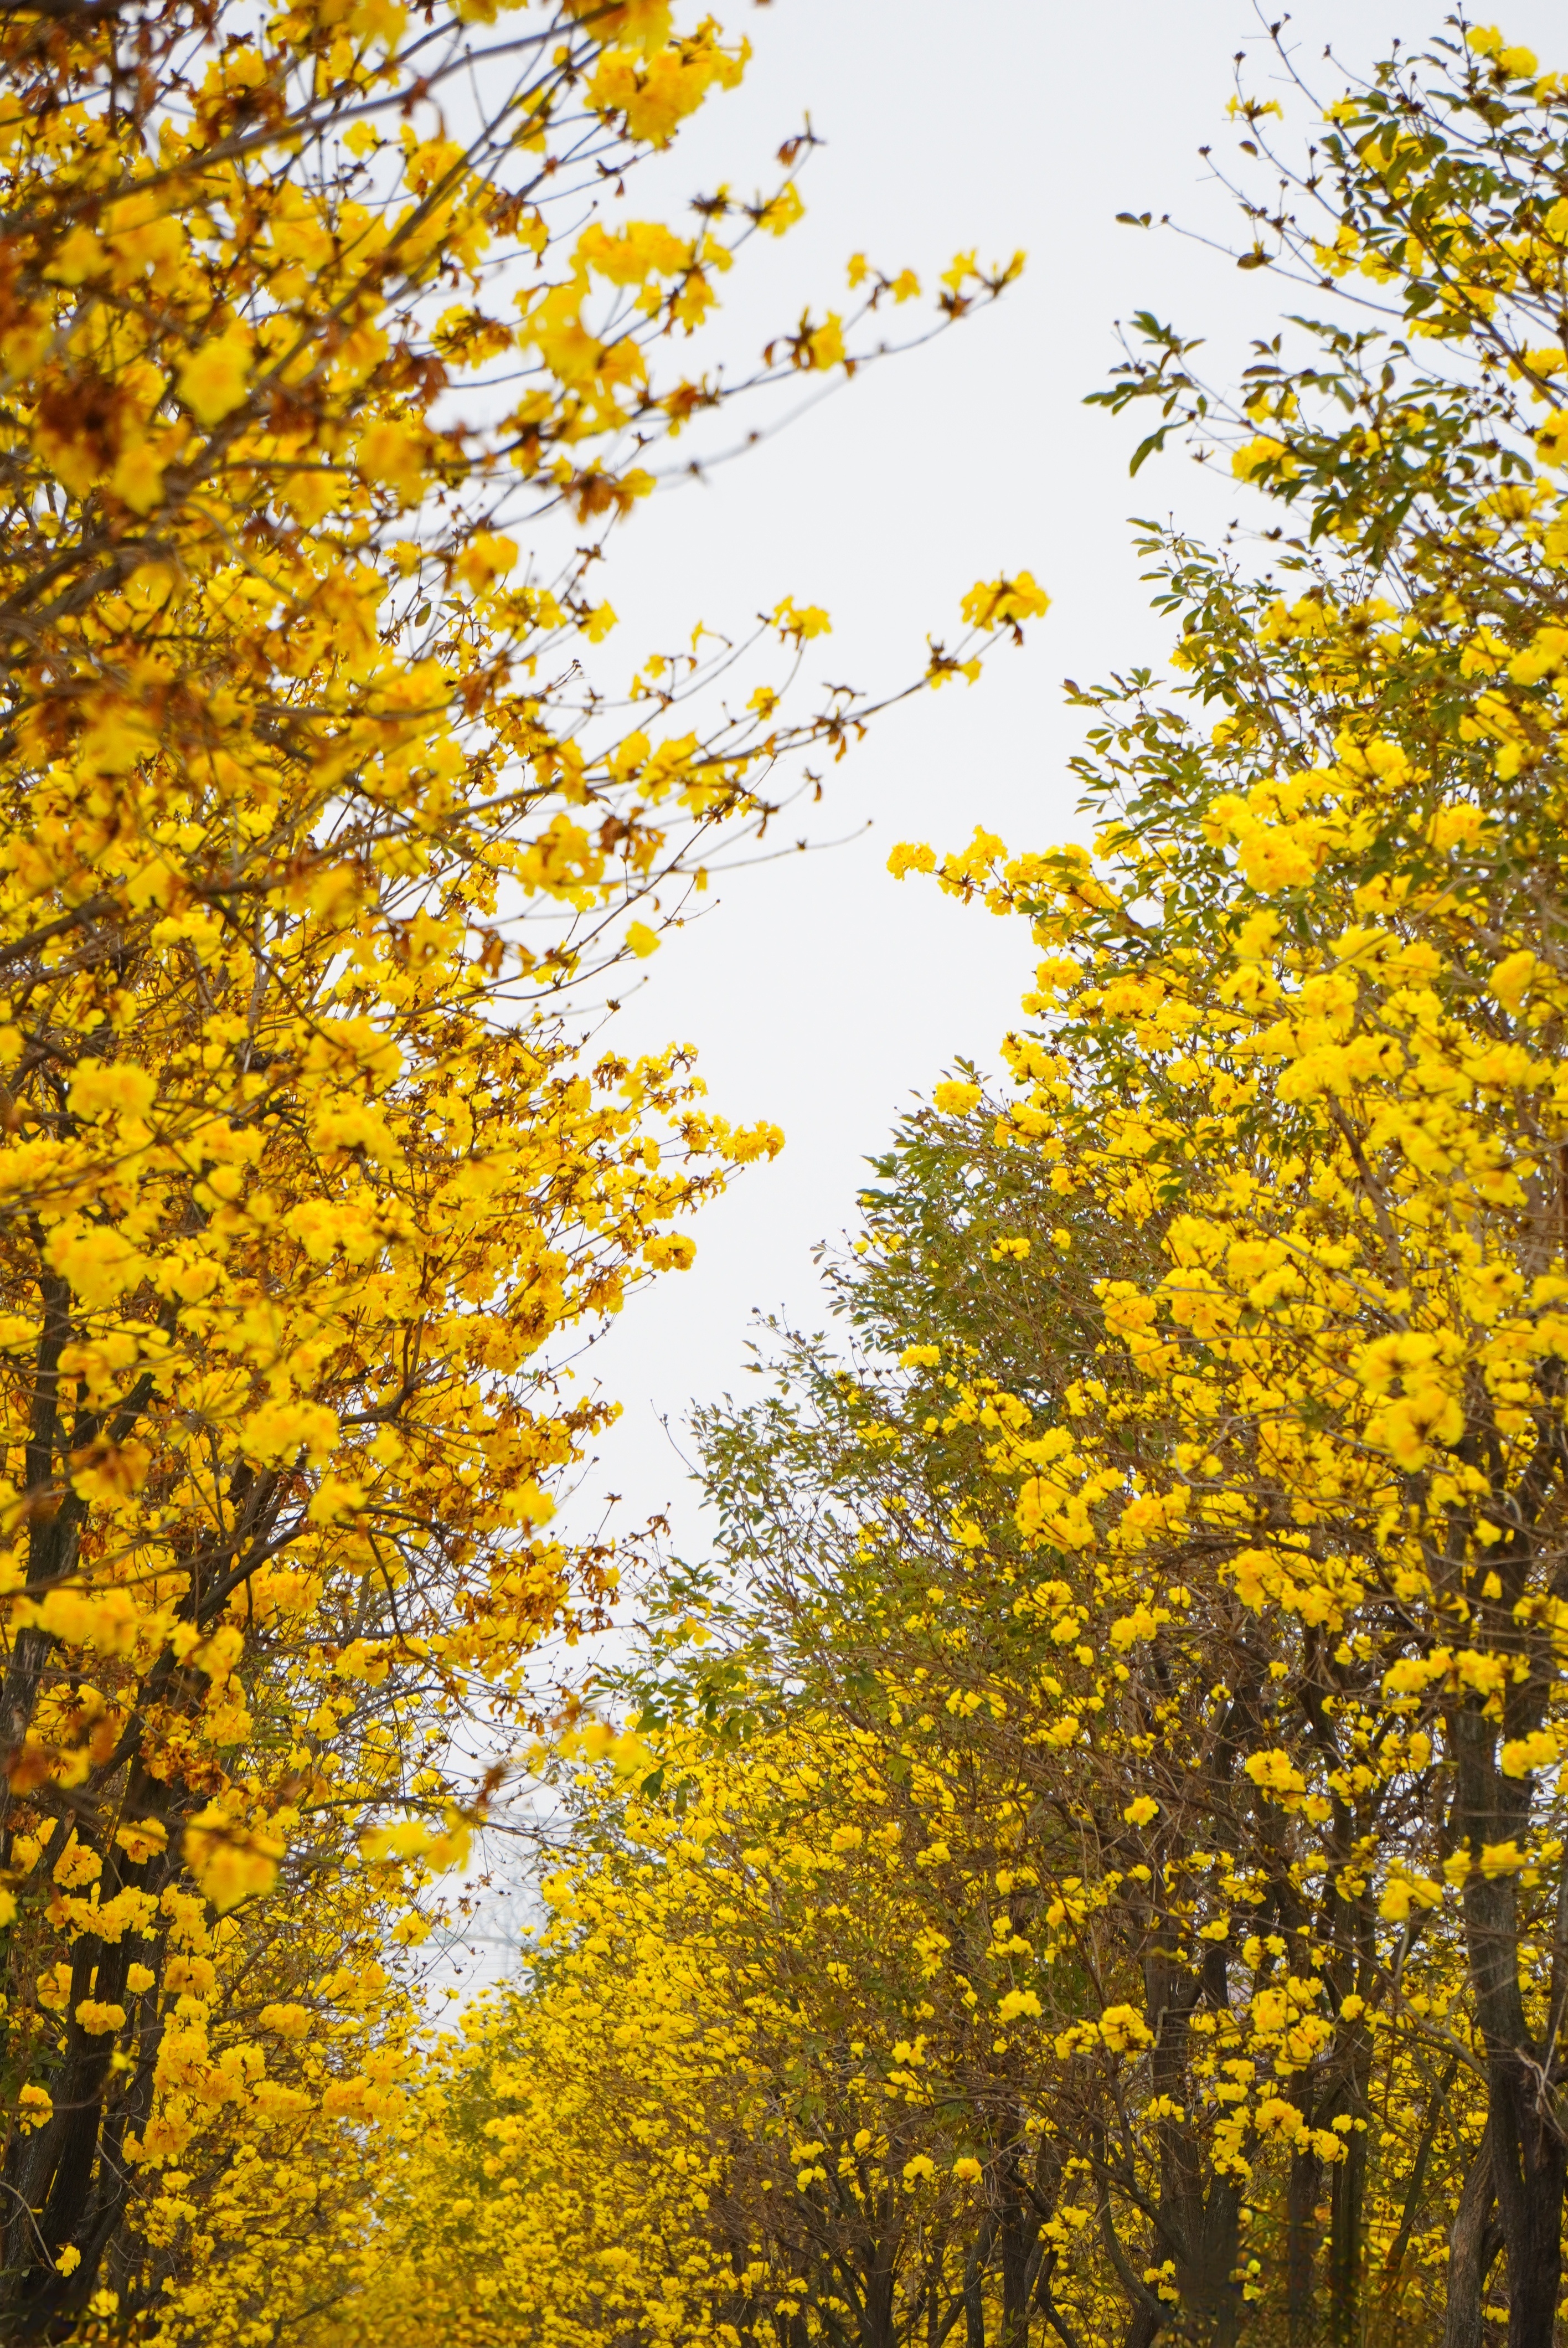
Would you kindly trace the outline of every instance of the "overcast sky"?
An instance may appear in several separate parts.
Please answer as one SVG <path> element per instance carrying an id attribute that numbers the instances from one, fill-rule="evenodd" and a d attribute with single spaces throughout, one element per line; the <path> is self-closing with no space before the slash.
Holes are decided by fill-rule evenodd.
<path id="1" fill-rule="evenodd" d="M 854 251 L 933 282 L 957 249 L 1029 253 L 1027 273 L 999 305 L 929 349 L 877 368 L 711 480 L 641 508 L 600 576 L 623 623 L 611 643 L 630 663 L 703 621 L 738 630 L 788 592 L 829 608 L 835 633 L 812 650 L 820 676 L 885 688 L 919 668 L 927 632 L 953 633 L 958 598 L 977 578 L 1028 565 L 1055 600 L 1024 651 L 1000 654 L 979 687 L 946 689 L 887 717 L 832 776 L 820 836 L 872 829 L 849 846 L 734 875 L 701 921 L 669 939 L 609 1036 L 619 1050 L 693 1042 L 715 1107 L 734 1119 L 774 1118 L 789 1146 L 699 1220 L 697 1266 L 635 1299 L 593 1363 L 625 1412 L 568 1513 L 579 1529 L 611 1489 L 623 1524 L 670 1505 L 685 1553 L 700 1550 L 704 1529 L 678 1457 L 658 1423 L 737 1385 L 753 1307 L 819 1324 L 812 1245 L 852 1229 L 865 1159 L 958 1054 L 991 1066 L 1031 966 L 1026 931 L 886 874 L 887 850 L 904 837 L 958 846 L 982 822 L 1019 848 L 1080 836 L 1067 761 L 1079 736 L 1060 685 L 1163 655 L 1163 629 L 1146 611 L 1126 517 L 1175 512 L 1212 531 L 1243 503 L 1177 455 L 1126 475 L 1138 427 L 1081 405 L 1116 361 L 1115 322 L 1143 307 L 1212 342 L 1211 372 L 1233 381 L 1249 337 L 1272 334 L 1283 288 L 1189 240 L 1117 225 L 1118 211 L 1167 212 L 1193 230 L 1234 242 L 1238 224 L 1197 149 L 1235 154 L 1225 115 L 1237 49 L 1253 51 L 1252 87 L 1280 98 L 1304 143 L 1310 111 L 1283 86 L 1243 0 L 772 0 L 716 12 L 756 50 L 743 89 L 715 100 L 633 191 L 628 211 L 658 218 L 723 180 L 743 193 L 774 180 L 774 152 L 807 113 L 824 140 L 802 181 L 808 217 L 784 241 L 758 240 L 727 284 L 723 347 L 743 362 L 802 309 L 845 303 L 844 263 Z M 1396 34 L 1418 44 L 1441 19 L 1378 0 L 1307 0 L 1288 24 L 1304 74 L 1325 100 L 1344 87 L 1323 50 L 1364 68 Z M 1568 63 L 1568 25 L 1541 0 L 1525 0 L 1503 22 L 1552 66 Z"/>

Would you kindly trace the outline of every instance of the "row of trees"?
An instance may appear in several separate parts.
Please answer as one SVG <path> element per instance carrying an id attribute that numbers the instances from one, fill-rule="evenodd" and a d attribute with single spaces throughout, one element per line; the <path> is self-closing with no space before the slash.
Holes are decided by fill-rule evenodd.
<path id="1" fill-rule="evenodd" d="M 641 1656 L 621 1681 L 636 1728 L 558 1761 L 577 1834 L 526 1973 L 423 2074 L 336 2339 L 924 2348 L 1421 2341 L 1545 2348 L 1558 2337 L 1568 2130 L 1568 1821 L 1558 1786 L 1568 1735 L 1568 951 L 1563 853 L 1568 652 L 1568 86 L 1493 30 L 1460 28 L 1329 105 L 1306 163 L 1269 151 L 1267 105 L 1238 96 L 1245 150 L 1279 172 L 1239 257 L 1332 315 L 1258 344 L 1236 396 L 1199 378 L 1194 346 L 1148 318 L 1106 401 L 1153 417 L 1139 458 L 1176 433 L 1266 499 L 1266 568 L 1152 529 L 1144 541 L 1178 672 L 1081 693 L 1094 850 L 899 850 L 893 865 L 1030 922 L 1040 959 L 1000 1102 L 960 1073 L 897 1138 L 830 1291 L 843 1342 L 774 1333 L 767 1397 L 702 1416 L 706 1482 L 724 1528 L 714 1564 L 655 1581 Z"/>
<path id="2" fill-rule="evenodd" d="M 654 488 L 664 443 L 701 427 L 722 393 L 680 357 L 742 247 L 799 215 L 790 145 L 771 192 L 704 199 L 675 227 L 636 218 L 627 176 L 743 68 L 744 45 L 659 1 L 302 1 L 269 12 L 208 0 L 22 0 L 0 22 L 0 2336 L 272 2342 L 342 2296 L 418 2019 L 433 1874 L 460 1855 L 487 1795 L 466 1756 L 521 1735 L 548 1694 L 530 1677 L 542 1640 L 601 1621 L 614 1564 L 551 1536 L 551 1489 L 609 1407 L 560 1382 L 560 1361 L 652 1275 L 692 1258 L 678 1220 L 781 1138 L 713 1114 L 682 1048 L 633 1065 L 584 1044 L 579 1015 L 649 956 L 723 842 L 758 832 L 800 778 L 799 753 L 838 754 L 868 710 L 836 687 L 815 705 L 783 699 L 825 614 L 786 599 L 743 640 L 651 654 L 612 691 L 600 647 L 615 621 L 595 582 L 610 529 Z M 849 369 L 882 350 L 885 312 L 919 289 L 859 265 L 846 313 L 804 316 L 734 387 Z M 921 657 L 912 688 L 966 665 L 1042 602 L 1027 580 L 976 591 L 960 643 Z M 1004 285 L 960 263 L 913 339 L 945 327 Z"/>

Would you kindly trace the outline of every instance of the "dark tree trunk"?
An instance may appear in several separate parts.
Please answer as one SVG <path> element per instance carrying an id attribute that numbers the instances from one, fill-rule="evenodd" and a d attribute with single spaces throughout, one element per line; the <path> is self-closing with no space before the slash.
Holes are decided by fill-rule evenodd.
<path id="1" fill-rule="evenodd" d="M 1491 2082 L 1492 2170 L 1508 2261 L 1509 2316 L 1507 2348 L 1553 2348 L 1562 2275 L 1561 2227 L 1568 2156 L 1545 2093 L 1516 2056 L 1495 2061 L 1489 2066 Z"/>
<path id="2" fill-rule="evenodd" d="M 966 2348 L 985 2348 L 984 2308 L 981 2276 L 978 2265 L 967 2281 L 965 2298 Z"/>
<path id="3" fill-rule="evenodd" d="M 1466 1878 L 1463 1898 L 1468 1964 L 1488 2060 L 1490 2169 L 1508 2260 L 1509 2316 L 1506 2348 L 1553 2348 L 1562 2267 L 1561 2240 L 1568 2152 L 1558 2121 L 1549 2075 L 1554 2051 L 1540 2046 L 1527 2023 L 1519 1977 L 1518 1882 L 1512 1872 L 1489 1878 L 1477 1868 Z M 1468 1849 L 1528 1836 L 1529 1781 L 1502 1778 L 1496 1763 L 1494 1725 L 1468 1707 L 1450 1715 L 1449 1733 L 1458 1763 L 1454 1821 L 1458 1845 Z"/>
<path id="4" fill-rule="evenodd" d="M 1032 2290 L 1037 2263 L 1035 2254 L 1043 2211 L 1055 2198 L 1043 2143 L 1033 2191 L 1026 2183 L 1022 2161 L 1028 2147 L 1018 2114 L 1012 2115 L 1013 2140 L 998 2168 L 1000 2200 L 998 2232 L 1002 2288 L 1002 2312 L 999 2348 L 1027 2348 Z"/>
<path id="5" fill-rule="evenodd" d="M 1286 2300 L 1288 2336 L 1292 2348 L 1312 2348 L 1315 2320 L 1318 2222 L 1317 2213 L 1322 2187 L 1323 2165 L 1316 2152 L 1294 2154 L 1287 2189 Z"/>
<path id="6" fill-rule="evenodd" d="M 1160 2124 L 1161 2182 L 1158 2219 L 1161 2238 L 1175 2262 L 1180 2312 L 1173 2309 L 1170 2328 L 1195 2348 L 1228 2348 L 1236 2338 L 1242 2305 L 1235 2276 L 1238 2251 L 1240 2196 L 1228 2177 L 1210 2175 L 1205 2191 L 1204 2152 L 1191 2123 L 1168 2119 Z M 1160 2015 L 1159 2032 L 1151 2060 L 1153 2090 L 1171 2102 L 1191 2106 L 1187 2073 L 1193 1986 L 1175 1968 L 1148 1968 L 1150 2012 Z"/>
<path id="7" fill-rule="evenodd" d="M 1450 2233 L 1443 2348 L 1483 2348 L 1483 2298 L 1488 2276 L 1502 2244 L 1502 2230 L 1494 2215 L 1495 2192 L 1491 2149 L 1490 2122 L 1463 2187 Z"/>
<path id="8" fill-rule="evenodd" d="M 1367 2164 L 1365 2133 L 1352 2129 L 1346 2140 L 1346 2157 L 1335 2165 L 1332 2175 L 1330 2208 L 1330 2243 L 1328 2266 L 1329 2337 L 1338 2348 L 1354 2348 L 1358 2335 Z"/>

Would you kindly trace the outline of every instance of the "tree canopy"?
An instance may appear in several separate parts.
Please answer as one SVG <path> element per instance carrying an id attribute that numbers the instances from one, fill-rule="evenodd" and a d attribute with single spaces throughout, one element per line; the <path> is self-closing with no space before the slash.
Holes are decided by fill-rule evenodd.
<path id="1" fill-rule="evenodd" d="M 712 1554 L 627 1558 L 560 1534 L 554 1496 L 610 1405 L 574 1399 L 563 1354 L 692 1251 L 682 1218 L 781 1138 L 712 1112 L 684 1047 L 629 1066 L 591 1009 L 876 706 L 796 677 L 827 615 L 785 595 L 750 634 L 655 653 L 614 686 L 596 566 L 714 407 L 794 373 L 848 376 L 920 292 L 911 273 L 851 265 L 852 308 L 804 318 L 733 379 L 681 372 L 680 352 L 750 239 L 791 225 L 804 135 L 756 200 L 703 199 L 689 233 L 630 216 L 626 178 L 744 67 L 743 46 L 661 4 L 237 10 L 29 5 L 4 22 L 5 832 L 0 846 L 0 1366 L 5 2153 L 0 2322 L 8 2338 L 346 2348 L 1209 2348 L 1557 2340 L 1568 2174 L 1568 83 L 1494 29 L 1457 24 L 1322 102 L 1275 36 L 1289 105 L 1236 91 L 1237 193 L 1261 331 L 1235 387 L 1204 379 L 1202 345 L 1145 313 L 1099 402 L 1232 480 L 1250 519 L 1212 547 L 1177 526 L 1136 525 L 1172 661 L 1078 687 L 1086 845 L 903 844 L 890 866 L 1028 928 L 1034 970 L 997 1086 L 960 1065 L 873 1159 L 859 1237 L 827 1269 L 831 1332 L 765 1332 L 758 1395 L 698 1413 Z M 520 1776 L 551 1809 L 522 1968 L 438 2034 L 420 1968 L 474 1837 Z M 977 585 L 906 689 L 965 675 L 1046 602 L 1028 572 Z M 915 341 L 1001 293 L 1018 270 L 958 262 Z M 548 1688 L 540 1647 L 616 1621 L 591 1682 Z"/>

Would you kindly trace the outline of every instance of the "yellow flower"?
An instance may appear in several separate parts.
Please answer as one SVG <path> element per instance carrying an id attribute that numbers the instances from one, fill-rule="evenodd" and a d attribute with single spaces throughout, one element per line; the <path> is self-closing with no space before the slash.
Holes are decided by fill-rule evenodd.
<path id="1" fill-rule="evenodd" d="M 178 378 L 180 399 L 200 425 L 211 427 L 245 402 L 252 370 L 252 355 L 250 335 L 243 327 L 236 326 L 216 340 L 203 345 L 180 366 Z"/>
<path id="2" fill-rule="evenodd" d="M 127 2019 L 127 2010 L 120 2004 L 88 1999 L 79 2002 L 75 2009 L 75 2019 L 85 2033 L 99 2035 L 112 2034 L 124 2028 Z"/>
<path id="3" fill-rule="evenodd" d="M 824 371 L 835 365 L 845 363 L 846 355 L 843 335 L 842 319 L 835 314 L 830 314 L 823 324 L 810 333 L 807 345 L 810 366 Z"/>
<path id="4" fill-rule="evenodd" d="M 941 1115 L 961 1117 L 969 1113 L 982 1099 L 982 1088 L 978 1085 L 964 1080 L 949 1079 L 936 1084 L 932 1096 L 933 1105 Z"/>
<path id="5" fill-rule="evenodd" d="M 1531 1732 L 1523 1738 L 1507 1740 L 1502 1746 L 1501 1766 L 1504 1776 L 1514 1778 L 1522 1777 L 1535 1771 L 1553 1766 L 1559 1756 L 1558 1738 L 1552 1730 L 1541 1729 Z"/>
<path id="6" fill-rule="evenodd" d="M 204 1895 L 221 1914 L 248 1899 L 264 1895 L 274 1887 L 284 1846 L 281 1838 L 231 1818 L 220 1804 L 210 1804 L 188 1825 L 183 1838 L 183 1855 Z"/>
<path id="7" fill-rule="evenodd" d="M 309 2034 L 313 2021 L 310 2012 L 301 2004 L 292 2003 L 269 2003 L 262 2007 L 258 2018 L 258 2024 L 263 2030 L 291 2040 L 300 2040 Z"/>
<path id="8" fill-rule="evenodd" d="M 1027 619 L 1042 617 L 1050 606 L 1050 598 L 1026 569 L 1011 578 L 1004 577 L 989 582 L 978 582 L 963 598 L 961 608 L 963 620 L 971 626 L 985 629 L 1018 624 Z"/>
<path id="9" fill-rule="evenodd" d="M 1250 480 L 1267 467 L 1276 467 L 1281 479 L 1291 479 L 1296 468 L 1285 443 L 1270 436 L 1258 436 L 1232 453 L 1232 472 L 1240 479 Z"/>
<path id="10" fill-rule="evenodd" d="M 797 607 L 793 597 L 786 597 L 774 611 L 772 618 L 782 636 L 790 636 L 801 643 L 831 632 L 831 623 L 826 611 L 815 606 Z"/>
<path id="11" fill-rule="evenodd" d="M 415 504 L 425 483 L 425 441 L 424 432 L 414 423 L 395 418 L 373 423 L 361 436 L 358 455 L 360 468 L 367 480 L 391 488 L 403 506 Z"/>
<path id="12" fill-rule="evenodd" d="M 1146 2048 L 1153 2044 L 1153 2034 L 1132 2005 L 1116 2004 L 1105 2009 L 1100 2017 L 1099 2034 L 1105 2046 L 1111 2051 L 1118 2053 Z"/>
<path id="13" fill-rule="evenodd" d="M 790 180 L 768 201 L 758 215 L 758 225 L 775 237 L 782 236 L 803 217 L 805 209 L 794 181 Z"/>

